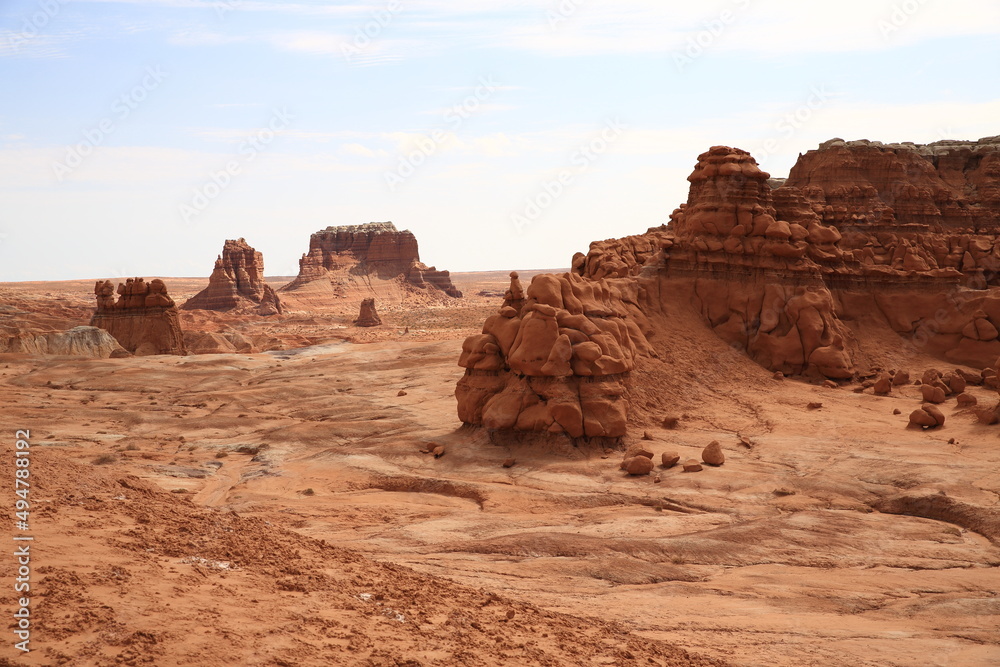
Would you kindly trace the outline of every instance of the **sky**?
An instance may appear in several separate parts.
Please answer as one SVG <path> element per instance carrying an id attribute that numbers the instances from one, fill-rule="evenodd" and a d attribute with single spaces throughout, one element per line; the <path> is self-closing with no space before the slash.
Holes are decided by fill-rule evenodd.
<path id="1" fill-rule="evenodd" d="M 627 236 L 664 223 L 687 196 L 687 178 L 701 153 L 718 144 L 744 148 L 773 176 L 785 176 L 798 155 L 831 138 L 926 142 L 1000 135 L 1000 4 L 993 0 L 709 0 L 695 3 L 670 0 L 385 0 L 349 2 L 250 0 L 0 0 L 0 281 L 124 278 L 128 276 L 207 276 L 226 239 L 243 237 L 264 255 L 266 275 L 295 275 L 311 233 L 329 226 L 388 220 L 416 235 L 424 263 L 453 271 L 560 268 L 592 241 Z"/>

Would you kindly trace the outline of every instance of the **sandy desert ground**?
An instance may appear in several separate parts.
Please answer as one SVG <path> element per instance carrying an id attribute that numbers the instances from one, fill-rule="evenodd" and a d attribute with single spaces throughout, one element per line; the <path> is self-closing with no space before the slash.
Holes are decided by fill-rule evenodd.
<path id="1" fill-rule="evenodd" d="M 679 312 L 659 333 L 675 341 L 673 358 L 645 360 L 652 382 L 632 389 L 635 412 L 626 443 L 696 458 L 712 439 L 722 443 L 727 463 L 695 473 L 658 468 L 648 477 L 629 477 L 619 469 L 622 451 L 491 442 L 489 434 L 460 425 L 453 398 L 461 343 L 501 301 L 476 294 L 505 288 L 506 273 L 453 275 L 469 297 L 460 307 L 394 308 L 381 312 L 385 325 L 365 332 L 349 325 L 350 312 L 233 322 L 220 315 L 184 314 L 184 324 L 265 330 L 289 341 L 289 349 L 261 353 L 96 359 L 0 354 L 0 399 L 5 407 L 2 474 L 12 506 L 14 429 L 31 430 L 33 649 L 27 657 L 14 650 L 10 632 L 0 649 L 0 665 L 865 665 L 1000 665 L 1000 427 L 979 425 L 970 411 L 946 405 L 947 429 L 926 432 L 906 428 L 907 416 L 920 402 L 918 387 L 899 387 L 889 398 L 772 375 L 715 340 L 693 341 L 694 313 Z M 85 324 L 92 307 L 92 282 L 0 284 L 3 301 L 46 321 Z M 5 556 L 0 607 L 14 609 L 12 556 Z M 205 280 L 166 279 L 178 301 L 204 287 Z M 996 391 L 969 387 L 981 403 L 996 403 Z M 911 374 L 941 363 L 919 357 L 909 361 Z M 677 428 L 663 428 L 663 417 L 678 417 Z M 444 456 L 425 453 L 440 444 Z"/>

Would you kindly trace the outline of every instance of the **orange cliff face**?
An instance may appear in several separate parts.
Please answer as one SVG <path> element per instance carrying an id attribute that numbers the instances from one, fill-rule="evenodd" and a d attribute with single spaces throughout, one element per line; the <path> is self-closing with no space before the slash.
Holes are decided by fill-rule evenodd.
<path id="1" fill-rule="evenodd" d="M 198 309 L 220 311 L 255 311 L 261 315 L 281 314 L 282 310 L 280 301 L 274 291 L 264 280 L 263 256 L 241 238 L 237 240 L 225 240 L 222 254 L 217 259 L 207 287 L 184 303 L 181 308 L 185 310 Z"/>
<path id="2" fill-rule="evenodd" d="M 494 430 L 619 438 L 626 432 L 629 386 L 641 381 L 646 359 L 670 357 L 671 342 L 658 332 L 693 310 L 706 330 L 769 371 L 845 380 L 884 369 L 919 352 L 957 363 L 989 368 L 1000 355 L 1000 341 L 992 334 L 1000 323 L 1000 295 L 988 286 L 995 284 L 1000 206 L 994 190 L 1000 157 L 1000 141 L 990 139 L 972 143 L 942 142 L 929 147 L 833 141 L 801 157 L 784 186 L 772 190 L 767 175 L 747 151 L 718 145 L 700 156 L 690 178 L 689 200 L 672 214 L 670 223 L 639 235 L 592 243 L 588 254 L 576 254 L 570 274 L 536 276 L 522 301 L 510 298 L 521 286 L 513 284 L 501 312 L 487 320 L 482 334 L 467 338 L 459 363 L 467 371 L 455 390 L 462 421 Z"/>

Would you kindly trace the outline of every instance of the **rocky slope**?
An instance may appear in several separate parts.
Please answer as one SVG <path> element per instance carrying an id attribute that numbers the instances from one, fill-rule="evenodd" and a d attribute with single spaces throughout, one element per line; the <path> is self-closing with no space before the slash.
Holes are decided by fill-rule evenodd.
<path id="1" fill-rule="evenodd" d="M 195 309 L 226 311 L 235 310 L 253 312 L 262 315 L 280 314 L 282 311 L 280 302 L 274 291 L 264 280 L 263 254 L 249 246 L 244 239 L 226 240 L 221 254 L 217 259 L 207 287 L 184 303 L 181 308 L 186 310 Z"/>

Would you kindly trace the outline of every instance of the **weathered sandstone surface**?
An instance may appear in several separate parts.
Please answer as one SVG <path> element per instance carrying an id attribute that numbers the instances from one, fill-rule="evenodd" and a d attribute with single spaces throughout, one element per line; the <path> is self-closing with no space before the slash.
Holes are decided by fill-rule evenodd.
<path id="1" fill-rule="evenodd" d="M 207 287 L 184 303 L 181 308 L 186 310 L 195 309 L 222 311 L 254 311 L 261 315 L 281 314 L 282 310 L 280 302 L 274 290 L 264 281 L 263 254 L 249 246 L 244 239 L 226 240 L 221 254 L 217 259 Z"/>

